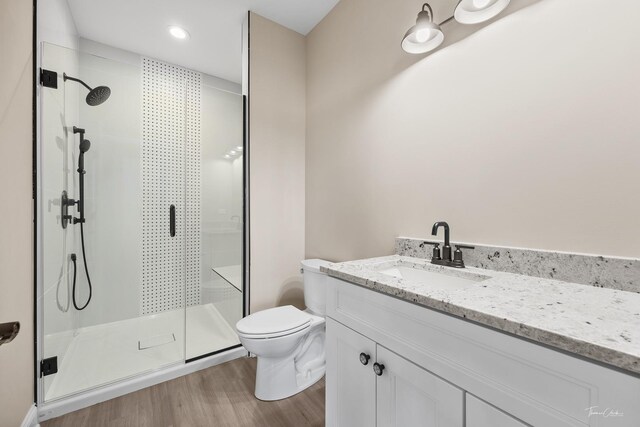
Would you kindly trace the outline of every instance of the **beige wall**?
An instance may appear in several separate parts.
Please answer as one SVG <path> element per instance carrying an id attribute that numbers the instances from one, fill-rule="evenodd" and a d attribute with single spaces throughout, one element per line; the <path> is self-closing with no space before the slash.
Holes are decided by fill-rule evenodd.
<path id="1" fill-rule="evenodd" d="M 250 95 L 249 99 L 251 140 L 250 144 L 251 262 L 251 312 L 279 305 L 292 304 L 303 307 L 302 283 L 298 263 L 304 258 L 305 162 L 305 42 L 304 37 L 273 22 L 252 13 L 250 17 Z"/>
<path id="2" fill-rule="evenodd" d="M 3 162 L 0 172 L 2 206 L 0 217 L 0 323 L 18 320 L 21 324 L 21 332 L 12 343 L 0 347 L 0 426 L 19 426 L 33 401 L 33 326 L 32 225 L 31 172 L 32 132 L 32 2 L 21 0 L 1 0 L 0 5 L 0 56 L 2 63 L 0 70 L 0 158 Z"/>
<path id="3" fill-rule="evenodd" d="M 601 254 L 640 257 L 640 54 L 637 18 L 640 14 L 640 2 L 616 2 L 615 7 L 590 0 L 542 0 L 503 18 L 463 40 L 425 58 L 406 54 L 400 48 L 401 35 L 414 23 L 421 1 L 342 0 L 307 38 L 306 229 L 306 256 L 342 260 L 390 254 L 396 235 L 427 237 L 435 220 L 447 220 L 452 227 L 452 239 L 460 241 Z M 453 2 L 434 1 L 437 17 L 439 5 Z"/>

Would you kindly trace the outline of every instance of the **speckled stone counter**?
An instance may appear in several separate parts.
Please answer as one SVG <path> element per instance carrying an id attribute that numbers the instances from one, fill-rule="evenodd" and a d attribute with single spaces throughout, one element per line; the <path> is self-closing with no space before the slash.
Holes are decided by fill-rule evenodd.
<path id="1" fill-rule="evenodd" d="M 582 284 L 640 293 L 640 260 L 631 258 L 609 257 L 571 253 L 473 244 L 475 250 L 464 250 L 465 265 L 484 269 L 507 272 Z M 431 259 L 432 246 L 422 239 L 403 237 L 398 237 L 395 241 L 395 254 L 419 258 Z"/>
<path id="2" fill-rule="evenodd" d="M 332 264 L 321 269 L 329 275 L 367 288 L 469 320 L 629 371 L 640 376 L 640 294 L 631 292 L 576 284 L 556 280 L 474 268 L 457 269 L 432 265 L 428 260 L 396 255 L 392 256 Z M 387 275 L 379 271 L 400 266 L 405 266 L 460 277 L 470 278 L 477 281 L 463 288 L 447 289 Z"/>

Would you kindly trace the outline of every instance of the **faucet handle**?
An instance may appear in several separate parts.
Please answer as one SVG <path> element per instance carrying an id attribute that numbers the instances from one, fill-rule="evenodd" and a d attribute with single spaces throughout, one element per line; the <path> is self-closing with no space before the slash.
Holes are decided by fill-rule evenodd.
<path id="1" fill-rule="evenodd" d="M 432 260 L 441 260 L 440 249 L 439 244 L 440 246 L 440 242 L 426 241 L 423 242 L 427 244 L 433 245 L 432 258 Z"/>
<path id="2" fill-rule="evenodd" d="M 456 248 L 454 252 L 454 257 L 452 263 L 451 261 L 451 266 L 457 268 L 463 268 L 465 267 L 464 262 L 462 257 L 463 255 L 461 248 L 468 249 L 475 249 L 475 247 L 473 246 L 458 244 L 454 244 Z"/>
<path id="3" fill-rule="evenodd" d="M 475 247 L 474 246 L 459 244 L 455 244 L 453 245 L 457 248 L 455 249 L 475 249 Z"/>

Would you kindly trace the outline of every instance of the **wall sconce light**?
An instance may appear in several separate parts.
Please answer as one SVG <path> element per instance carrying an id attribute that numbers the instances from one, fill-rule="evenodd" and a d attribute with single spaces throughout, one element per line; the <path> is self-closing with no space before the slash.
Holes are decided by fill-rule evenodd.
<path id="1" fill-rule="evenodd" d="M 463 24 L 477 24 L 488 20 L 496 16 L 504 10 L 509 4 L 511 0 L 460 0 L 454 12 L 454 18 L 459 22 Z"/>
<path id="2" fill-rule="evenodd" d="M 402 41 L 401 45 L 403 50 L 408 53 L 415 54 L 425 53 L 436 49 L 444 40 L 444 34 L 441 29 L 440 24 L 433 23 L 433 11 L 431 7 L 428 3 L 424 3 L 422 9 L 418 14 L 416 24 L 407 31 Z M 443 23 L 453 19 L 463 24 L 477 24 L 488 20 L 496 16 L 509 6 L 510 0 L 459 0 L 454 12 L 454 16 L 446 19 Z"/>
<path id="3" fill-rule="evenodd" d="M 422 8 L 422 11 L 418 13 L 416 24 L 407 31 L 402 41 L 402 47 L 405 52 L 415 54 L 424 53 L 432 50 L 438 47 L 444 41 L 444 35 L 439 25 L 433 22 L 433 11 L 429 4 L 425 3 Z"/>

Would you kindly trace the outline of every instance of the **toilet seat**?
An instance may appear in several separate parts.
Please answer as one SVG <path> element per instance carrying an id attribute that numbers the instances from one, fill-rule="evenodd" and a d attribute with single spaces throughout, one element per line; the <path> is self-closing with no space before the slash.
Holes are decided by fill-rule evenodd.
<path id="1" fill-rule="evenodd" d="M 244 338 L 255 339 L 268 339 L 281 337 L 299 332 L 309 328 L 312 322 L 313 316 L 292 306 L 283 306 L 264 310 L 248 316 L 242 319 L 237 323 L 236 327 L 238 335 Z"/>

